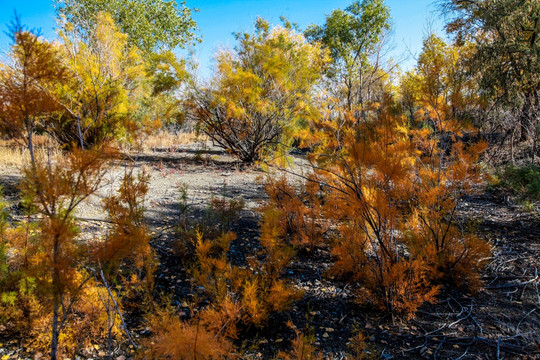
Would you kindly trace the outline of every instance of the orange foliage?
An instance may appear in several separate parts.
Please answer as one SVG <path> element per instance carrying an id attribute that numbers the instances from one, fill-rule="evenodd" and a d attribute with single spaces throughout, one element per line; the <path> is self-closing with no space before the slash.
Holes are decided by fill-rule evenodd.
<path id="1" fill-rule="evenodd" d="M 364 290 L 358 294 L 360 300 L 367 301 L 393 312 L 410 316 L 424 301 L 434 301 L 438 289 L 429 286 L 425 278 L 425 267 L 421 261 L 408 259 L 403 244 L 403 232 L 409 212 L 409 203 L 414 194 L 411 179 L 414 174 L 417 152 L 410 140 L 406 125 L 401 117 L 394 114 L 389 101 L 380 108 L 378 118 L 359 122 L 350 111 L 334 109 L 316 125 L 321 131 L 315 137 L 319 143 L 311 159 L 314 172 L 314 180 L 324 188 L 324 215 L 335 223 L 337 232 L 332 241 L 332 253 L 336 258 L 333 274 L 341 275 L 361 284 Z"/>
<path id="2" fill-rule="evenodd" d="M 445 135 L 451 137 L 445 149 L 440 146 L 443 139 L 442 131 L 434 134 L 423 130 L 413 131 L 414 141 L 422 152 L 419 158 L 420 166 L 415 183 L 416 202 L 406 230 L 406 242 L 415 257 L 424 259 L 429 267 L 430 280 L 437 282 L 443 281 L 474 290 L 480 286 L 480 271 L 490 254 L 490 247 L 486 242 L 456 226 L 456 210 L 463 195 L 475 191 L 474 187 L 482 182 L 477 164 L 479 156 L 486 149 L 486 144 L 482 142 L 468 146 L 456 140 L 456 135 Z M 453 130 L 450 134 L 460 133 L 459 127 L 445 123 L 445 130 Z"/>
<path id="3" fill-rule="evenodd" d="M 285 264 L 280 261 L 277 265 L 271 261 L 277 257 L 274 252 L 282 249 L 275 245 L 263 245 L 267 255 L 264 261 L 257 260 L 253 257 L 248 260 L 250 268 L 242 268 L 231 264 L 227 258 L 230 242 L 235 239 L 235 234 L 227 233 L 214 240 L 205 240 L 199 232 L 196 245 L 196 261 L 191 271 L 196 281 L 202 286 L 213 301 L 212 305 L 201 313 L 201 321 L 210 328 L 222 328 L 221 332 L 226 333 L 229 338 L 234 338 L 236 334 L 236 325 L 240 323 L 248 325 L 263 326 L 272 311 L 283 311 L 288 309 L 294 300 L 298 298 L 299 292 L 278 277 L 282 268 Z"/>
<path id="4" fill-rule="evenodd" d="M 462 140 L 466 134 L 475 131 L 464 121 L 460 121 L 467 107 L 474 106 L 479 100 L 470 79 L 462 76 L 459 53 L 465 58 L 470 55 L 471 47 L 466 44 L 461 47 L 446 45 L 443 40 L 432 34 L 425 39 L 424 46 L 415 74 L 404 80 L 416 86 L 412 93 L 417 110 L 412 117 L 413 127 L 410 132 L 411 140 L 418 151 L 417 168 L 413 183 L 415 198 L 411 205 L 412 213 L 405 234 L 407 246 L 415 257 L 424 260 L 429 268 L 429 277 L 432 282 L 446 282 L 475 290 L 481 285 L 479 273 L 490 253 L 489 245 L 475 236 L 467 233 L 456 226 L 456 212 L 460 199 L 466 194 L 473 192 L 482 181 L 478 165 L 480 156 L 488 146 L 485 142 L 467 144 Z"/>
<path id="5" fill-rule="evenodd" d="M 292 349 L 287 352 L 283 351 L 279 351 L 276 359 L 283 360 L 318 360 L 323 359 L 322 354 L 320 354 L 314 346 L 315 338 L 314 336 L 309 334 L 303 333 L 294 327 L 294 326 L 289 320 L 288 326 L 294 329 L 296 336 L 292 341 Z"/>
<path id="6" fill-rule="evenodd" d="M 112 224 L 112 228 L 104 240 L 96 240 L 92 245 L 94 259 L 97 267 L 104 271 L 104 276 L 108 283 L 117 287 L 123 284 L 125 292 L 133 291 L 142 292 L 146 290 L 147 296 L 151 294 L 153 284 L 154 254 L 149 242 L 151 238 L 147 227 L 144 221 L 144 210 L 143 201 L 148 189 L 148 175 L 142 172 L 136 175 L 131 170 L 126 173 L 116 194 L 104 199 L 104 208 L 108 213 L 109 218 Z"/>
<path id="7" fill-rule="evenodd" d="M 233 347 L 231 343 L 226 340 L 224 336 L 207 328 L 197 319 L 190 322 L 183 321 L 171 314 L 171 311 L 159 310 L 149 319 L 149 326 L 153 333 L 152 337 L 143 341 L 142 350 L 139 356 L 140 359 L 153 359 L 202 360 L 206 359 L 211 360 L 234 358 Z"/>
<path id="8" fill-rule="evenodd" d="M 321 244 L 323 235 L 326 229 L 322 224 L 321 220 L 322 216 L 322 209 L 321 202 L 319 198 L 319 191 L 318 184 L 308 182 L 303 190 L 298 193 L 293 186 L 289 184 L 286 178 L 283 177 L 277 180 L 268 179 L 265 190 L 269 197 L 267 204 L 260 209 L 262 213 L 273 211 L 278 218 L 276 226 L 285 232 L 281 235 L 288 243 L 301 248 L 311 248 Z"/>
<path id="9" fill-rule="evenodd" d="M 366 350 L 368 349 L 367 338 L 361 331 L 357 331 L 355 335 L 349 339 L 348 347 L 351 353 L 346 359 L 351 360 L 357 360 L 364 359 L 368 358 L 368 354 Z"/>
<path id="10" fill-rule="evenodd" d="M 435 128 L 410 129 L 388 95 L 374 118 L 359 119 L 355 113 L 332 105 L 312 126 L 314 151 L 310 158 L 314 173 L 310 181 L 325 191 L 317 197 L 316 207 L 321 207 L 325 219 L 334 223 L 331 240 L 332 253 L 336 260 L 332 272 L 358 283 L 363 290 L 358 293 L 359 300 L 370 302 L 389 311 L 410 317 L 422 303 L 435 301 L 440 279 L 472 287 L 477 287 L 483 259 L 490 253 L 486 243 L 473 236 L 459 231 L 455 224 L 455 212 L 460 198 L 467 193 L 480 181 L 477 161 L 485 145 L 481 143 L 465 146 L 456 135 L 461 132 L 459 122 L 439 114 Z M 302 207 L 302 203 L 281 199 L 276 194 L 283 185 L 276 185 L 269 193 L 274 202 L 283 201 L 282 208 L 292 206 Z"/>
<path id="11" fill-rule="evenodd" d="M 21 140 L 25 143 L 29 150 L 32 163 L 35 162 L 33 137 L 38 127 L 45 124 L 45 120 L 61 108 L 49 91 L 56 85 L 63 82 L 66 78 L 66 70 L 61 61 L 61 55 L 56 45 L 43 40 L 32 31 L 26 30 L 16 18 L 9 31 L 13 41 L 9 55 L 11 62 L 2 63 L 0 67 L 0 132 Z"/>

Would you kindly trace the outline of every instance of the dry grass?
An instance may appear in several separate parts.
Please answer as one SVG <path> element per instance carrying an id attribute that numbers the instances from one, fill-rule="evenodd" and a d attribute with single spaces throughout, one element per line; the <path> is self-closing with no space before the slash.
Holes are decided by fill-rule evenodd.
<path id="1" fill-rule="evenodd" d="M 174 149 L 181 145 L 190 144 L 199 140 L 205 140 L 204 136 L 198 136 L 194 131 L 190 132 L 170 132 L 163 130 L 155 134 L 150 134 L 150 135 L 142 133 L 137 136 L 134 141 L 117 144 L 123 151 L 128 152 L 152 151 L 156 149 Z"/>
<path id="2" fill-rule="evenodd" d="M 30 154 L 28 149 L 24 143 L 14 140 L 0 140 L 0 166 L 7 167 L 21 167 L 30 163 Z M 44 159 L 49 156 L 55 158 L 61 156 L 61 152 L 56 143 L 46 136 L 35 136 L 34 140 L 35 148 L 35 155 L 36 159 Z"/>
<path id="3" fill-rule="evenodd" d="M 157 134 L 151 135 L 146 138 L 142 141 L 142 146 L 144 151 L 149 150 L 160 148 L 160 149 L 167 148 L 174 148 L 180 145 L 190 144 L 196 141 L 200 140 L 204 140 L 204 137 L 200 135 L 199 136 L 194 132 L 184 132 L 172 133 L 164 131 Z"/>

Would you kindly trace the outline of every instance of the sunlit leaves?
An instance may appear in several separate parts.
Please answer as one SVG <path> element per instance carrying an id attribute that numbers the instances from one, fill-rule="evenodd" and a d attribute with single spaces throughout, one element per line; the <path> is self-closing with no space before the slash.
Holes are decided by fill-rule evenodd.
<path id="1" fill-rule="evenodd" d="M 203 91 L 195 97 L 195 115 L 200 127 L 215 143 L 231 152 L 245 162 L 250 163 L 256 162 L 273 153 L 285 150 L 294 135 L 293 131 L 298 128 L 301 119 L 312 115 L 316 112 L 312 100 L 312 90 L 329 60 L 325 51 L 318 45 L 307 44 L 303 36 L 287 28 L 277 27 L 270 31 L 268 23 L 259 18 L 255 34 L 236 34 L 239 44 L 236 51 L 222 51 L 216 57 L 216 71 L 211 88 Z"/>
<path id="2" fill-rule="evenodd" d="M 23 140 L 29 148 L 32 161 L 34 162 L 33 140 L 32 136 L 38 127 L 46 126 L 48 118 L 59 109 L 59 105 L 51 94 L 51 90 L 58 82 L 62 82 L 65 78 L 65 69 L 62 64 L 58 46 L 42 39 L 36 34 L 26 29 L 15 19 L 11 29 L 11 34 L 13 42 L 8 62 L 0 64 L 0 124 L 1 130 L 9 135 Z"/>
<path id="3" fill-rule="evenodd" d="M 79 32 L 84 36 L 92 36 L 95 27 L 99 20 L 99 13 L 106 12 L 111 14 L 114 22 L 118 24 L 122 32 L 129 36 L 129 43 L 137 47 L 146 53 L 159 52 L 177 47 L 184 47 L 196 39 L 194 32 L 196 25 L 195 21 L 191 18 L 191 10 L 185 6 L 185 2 L 157 0 L 152 1 L 134 0 L 56 0 L 57 12 L 70 23 L 74 24 Z"/>
<path id="4" fill-rule="evenodd" d="M 128 135 L 139 127 L 134 116 L 139 109 L 141 100 L 149 90 L 145 83 L 146 66 L 137 49 L 128 46 L 126 35 L 121 33 L 108 14 L 102 13 L 98 16 L 97 24 L 89 41 L 84 41 L 72 33 L 62 33 L 69 81 L 57 88 L 58 99 L 67 113 L 57 118 L 53 123 L 55 132 L 61 141 L 73 145 L 73 143 L 83 148 L 92 145 Z"/>

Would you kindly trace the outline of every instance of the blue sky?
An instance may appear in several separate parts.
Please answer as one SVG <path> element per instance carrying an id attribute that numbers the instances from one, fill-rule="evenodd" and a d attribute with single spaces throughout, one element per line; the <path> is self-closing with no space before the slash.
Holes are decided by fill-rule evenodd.
<path id="1" fill-rule="evenodd" d="M 231 33 L 249 31 L 253 30 L 253 23 L 257 16 L 262 16 L 274 24 L 280 24 L 279 17 L 283 15 L 291 21 L 299 24 L 302 29 L 313 23 L 322 24 L 326 14 L 337 8 L 346 8 L 353 0 L 187 0 L 187 6 L 201 10 L 193 15 L 199 27 L 199 35 L 203 38 L 203 42 L 194 48 L 200 67 L 202 77 L 209 77 L 213 53 L 222 46 L 234 47 L 234 38 Z M 433 30 L 442 33 L 442 24 L 432 0 L 386 0 L 386 4 L 390 7 L 394 31 L 395 48 L 392 55 L 396 57 L 403 53 L 419 54 L 427 24 L 431 22 Z M 4 53 L 8 51 L 9 39 L 4 33 L 15 9 L 22 18 L 22 22 L 32 28 L 41 28 L 43 35 L 49 39 L 55 38 L 54 25 L 54 12 L 51 0 L 0 0 L 0 26 L 2 30 L 0 37 L 0 50 Z M 406 69 L 415 63 L 412 57 L 401 64 Z M 182 50 L 182 54 L 188 53 Z"/>

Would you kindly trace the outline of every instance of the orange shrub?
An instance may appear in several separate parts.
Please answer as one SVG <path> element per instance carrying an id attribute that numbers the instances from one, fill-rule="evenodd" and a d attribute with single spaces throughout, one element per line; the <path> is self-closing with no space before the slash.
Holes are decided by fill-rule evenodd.
<path id="1" fill-rule="evenodd" d="M 222 331 L 232 338 L 236 336 L 236 325 L 240 323 L 247 325 L 263 326 L 271 312 L 288 310 L 294 300 L 298 298 L 299 292 L 279 277 L 280 265 L 271 264 L 272 260 L 276 258 L 273 253 L 277 247 L 266 247 L 267 255 L 265 261 L 258 261 L 253 257 L 248 260 L 250 268 L 243 268 L 230 264 L 227 258 L 230 242 L 235 239 L 235 234 L 227 233 L 214 240 L 205 240 L 199 232 L 196 245 L 196 260 L 191 272 L 196 282 L 202 286 L 212 301 L 212 305 L 201 313 L 201 320 L 210 327 L 225 327 Z"/>
<path id="2" fill-rule="evenodd" d="M 442 279 L 477 287 L 483 258 L 490 252 L 487 245 L 475 237 L 457 231 L 455 213 L 459 199 L 479 181 L 477 162 L 484 145 L 479 143 L 466 148 L 454 135 L 449 143 L 445 136 L 459 124 L 454 120 L 444 123 L 444 131 L 439 128 L 410 129 L 388 95 L 373 118 L 359 119 L 355 110 L 344 110 L 334 106 L 313 124 L 312 136 L 314 151 L 309 158 L 314 172 L 311 181 L 324 190 L 323 199 L 315 204 L 322 207 L 324 217 L 335 225 L 329 239 L 335 262 L 332 273 L 359 283 L 361 289 L 358 294 L 359 301 L 367 301 L 388 311 L 410 317 L 422 303 L 435 301 L 439 289 L 437 285 Z M 284 203 L 282 207 L 292 206 Z"/>
<path id="3" fill-rule="evenodd" d="M 322 353 L 319 353 L 314 345 L 315 341 L 315 337 L 307 331 L 304 333 L 295 328 L 293 324 L 289 320 L 288 326 L 294 329 L 296 336 L 292 341 L 292 346 L 291 350 L 287 352 L 283 351 L 279 351 L 276 359 L 283 360 L 319 360 L 323 359 Z"/>
<path id="4" fill-rule="evenodd" d="M 286 242 L 298 248 L 310 248 L 322 244 L 325 231 L 327 230 L 322 221 L 322 205 L 320 197 L 318 184 L 310 182 L 306 183 L 304 188 L 299 191 L 289 184 L 286 178 L 283 177 L 277 180 L 268 179 L 265 190 L 269 198 L 267 202 L 261 209 L 262 213 L 274 211 L 278 222 L 277 226 L 283 230 L 282 236 Z"/>
<path id="5" fill-rule="evenodd" d="M 213 360 L 234 358 L 233 347 L 231 343 L 221 334 L 212 330 L 207 328 L 199 319 L 195 319 L 189 322 L 183 321 L 174 315 L 169 311 L 161 309 L 149 318 L 148 325 L 154 334 L 150 338 L 143 340 L 142 349 L 138 357 L 140 359 L 149 359 L 206 360 Z"/>

